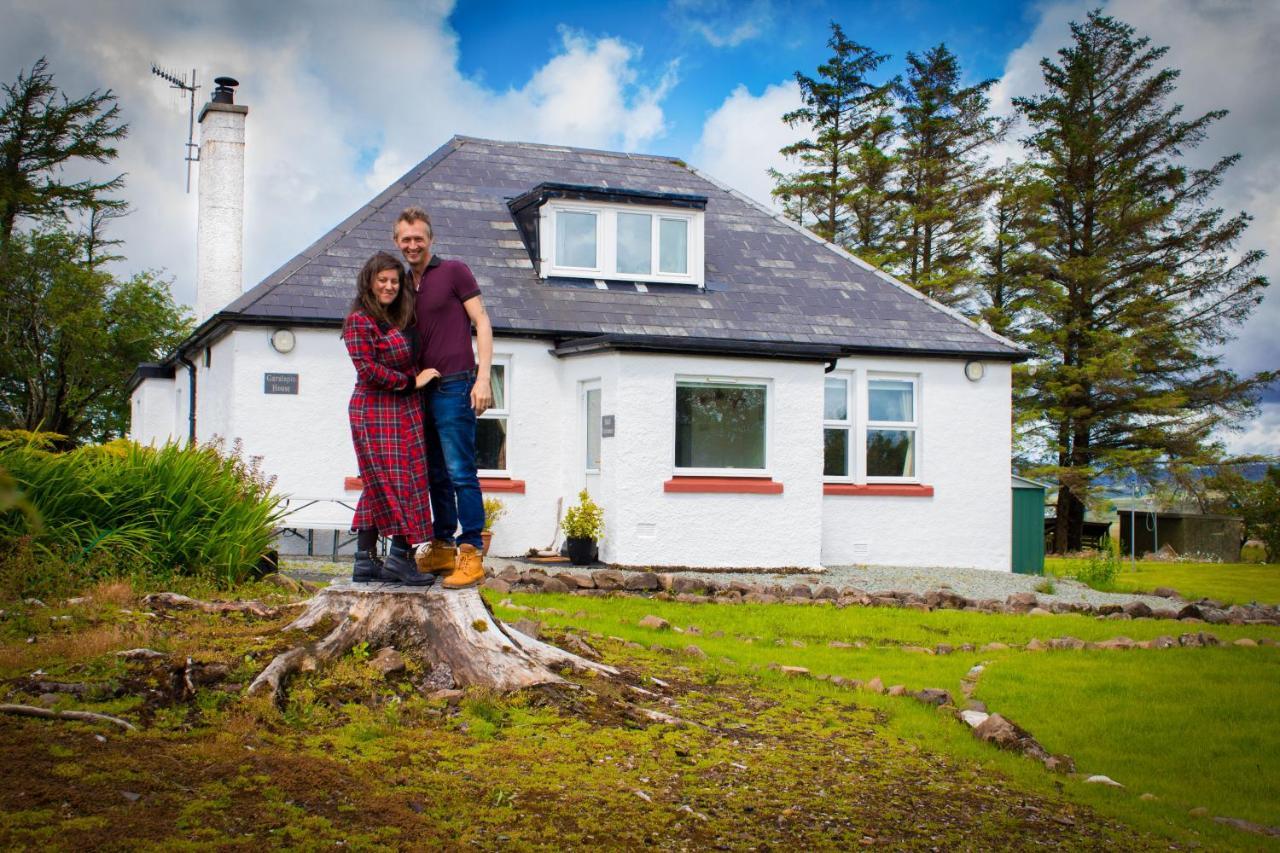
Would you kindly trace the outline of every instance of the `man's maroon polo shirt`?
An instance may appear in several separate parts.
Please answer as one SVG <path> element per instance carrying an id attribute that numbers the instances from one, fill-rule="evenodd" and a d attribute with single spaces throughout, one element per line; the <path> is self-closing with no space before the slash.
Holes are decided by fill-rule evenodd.
<path id="1" fill-rule="evenodd" d="M 475 369 L 476 364 L 472 343 L 472 326 L 463 303 L 481 293 L 474 276 L 466 264 L 456 260 L 443 260 L 433 254 L 421 279 L 416 282 L 416 311 L 417 359 L 419 369 L 434 368 L 444 376 Z"/>

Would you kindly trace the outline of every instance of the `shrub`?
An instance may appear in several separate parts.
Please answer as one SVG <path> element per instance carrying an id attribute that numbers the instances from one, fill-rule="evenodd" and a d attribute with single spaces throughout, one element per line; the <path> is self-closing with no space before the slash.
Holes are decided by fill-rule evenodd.
<path id="1" fill-rule="evenodd" d="M 0 466 L 7 471 L 43 526 L 34 526 L 31 515 L 16 508 L 0 511 L 0 539 L 8 545 L 28 536 L 30 548 L 53 565 L 95 567 L 95 578 L 114 572 L 162 579 L 175 574 L 201 575 L 228 586 L 246 579 L 272 544 L 280 500 L 269 493 L 273 484 L 262 475 L 258 460 L 244 460 L 239 442 L 226 454 L 220 441 L 188 449 L 170 444 L 155 449 L 123 440 L 57 453 L 41 437 L 18 433 L 0 433 Z"/>
<path id="2" fill-rule="evenodd" d="M 483 507 L 485 515 L 485 519 L 483 529 L 491 532 L 494 525 L 500 519 L 505 516 L 507 509 L 502 501 L 497 498 L 490 497 L 483 500 Z"/>
<path id="3" fill-rule="evenodd" d="M 1100 541 L 1098 551 L 1089 554 L 1085 563 L 1076 573 L 1077 579 L 1094 589 L 1104 590 L 1111 587 L 1121 568 L 1121 560 L 1110 542 L 1108 537 L 1104 536 Z"/>
<path id="4" fill-rule="evenodd" d="M 593 502 L 587 490 L 583 489 L 579 494 L 579 502 L 567 510 L 561 524 L 562 529 L 567 537 L 573 539 L 592 539 L 597 540 L 601 537 L 604 528 L 602 508 Z"/>

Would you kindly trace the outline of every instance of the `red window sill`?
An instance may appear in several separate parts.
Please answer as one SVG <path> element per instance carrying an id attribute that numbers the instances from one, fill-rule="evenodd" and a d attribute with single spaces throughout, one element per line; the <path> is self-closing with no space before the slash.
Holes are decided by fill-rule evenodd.
<path id="1" fill-rule="evenodd" d="M 486 493 L 499 492 L 524 494 L 526 490 L 526 483 L 522 480 L 516 480 L 508 478 L 481 478 L 479 480 L 482 492 Z"/>
<path id="2" fill-rule="evenodd" d="M 932 497 L 934 493 L 934 487 L 929 485 L 911 484 L 857 484 L 825 483 L 823 489 L 824 495 L 857 495 L 911 497 Z"/>
<path id="3" fill-rule="evenodd" d="M 757 494 L 783 494 L 783 485 L 766 477 L 720 477 L 676 476 L 664 483 L 664 492 L 673 493 L 734 493 Z"/>
<path id="4" fill-rule="evenodd" d="M 506 478 L 483 478 L 479 480 L 482 492 L 488 493 L 499 492 L 524 494 L 526 489 L 525 481 Z M 360 477 L 345 477 L 344 482 L 344 491 L 361 491 L 363 487 Z"/>

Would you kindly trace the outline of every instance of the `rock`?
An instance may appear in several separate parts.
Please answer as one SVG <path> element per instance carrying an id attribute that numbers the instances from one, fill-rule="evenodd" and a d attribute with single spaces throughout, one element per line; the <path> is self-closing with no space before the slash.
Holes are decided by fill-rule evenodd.
<path id="1" fill-rule="evenodd" d="M 935 647 L 934 652 L 937 655 L 948 655 L 953 653 L 954 649 L 950 644 L 940 643 Z"/>
<path id="2" fill-rule="evenodd" d="M 1271 837 L 1280 837 L 1280 827 L 1266 826 L 1238 818 L 1216 816 L 1212 819 L 1217 823 L 1231 827 L 1238 830 Z"/>
<path id="3" fill-rule="evenodd" d="M 1107 776 L 1098 774 L 1087 777 L 1084 782 L 1088 784 L 1100 784 L 1115 787 L 1125 787 L 1121 784 Z"/>
<path id="4" fill-rule="evenodd" d="M 1157 649 L 1163 649 L 1175 647 L 1179 644 L 1174 638 L 1166 635 L 1162 635 L 1151 641 L 1151 647 Z"/>
<path id="5" fill-rule="evenodd" d="M 1038 600 L 1036 594 L 1029 592 L 1010 594 L 1006 599 L 1005 603 L 1011 607 L 1020 608 L 1028 610 L 1038 605 Z"/>
<path id="6" fill-rule="evenodd" d="M 578 589 L 594 589 L 596 586 L 596 582 L 589 574 L 580 572 L 568 572 L 559 574 L 560 579 L 567 584 Z"/>
<path id="7" fill-rule="evenodd" d="M 1206 632 L 1182 634 L 1179 639 L 1180 645 L 1187 647 L 1201 647 L 1216 646 L 1220 645 L 1220 641 L 1214 634 Z"/>
<path id="8" fill-rule="evenodd" d="M 1048 648 L 1048 646 L 1037 638 L 1032 638 L 1025 646 L 1025 651 L 1042 651 Z"/>
<path id="9" fill-rule="evenodd" d="M 882 681 L 878 676 L 870 679 L 865 683 L 864 687 L 867 691 L 879 694 L 884 694 L 884 686 Z"/>
<path id="10" fill-rule="evenodd" d="M 1049 648 L 1056 650 L 1076 650 L 1083 649 L 1085 645 L 1084 641 L 1074 637 L 1066 636 L 1067 637 L 1054 638 L 1049 641 Z"/>
<path id="11" fill-rule="evenodd" d="M 966 706 L 966 710 L 976 711 L 985 714 L 989 714 L 989 710 L 986 704 L 982 701 L 971 698 L 967 700 Z"/>
<path id="12" fill-rule="evenodd" d="M 905 685 L 897 684 L 889 687 L 886 692 L 888 695 L 896 697 L 906 695 L 907 691 Z"/>
<path id="13" fill-rule="evenodd" d="M 976 728 L 986 721 L 990 715 L 982 711 L 971 709 L 967 709 L 959 712 L 960 719 L 972 728 Z"/>
<path id="14" fill-rule="evenodd" d="M 451 706 L 456 706 L 465 695 L 465 691 L 458 689 L 439 689 L 427 693 L 426 698 L 429 700 L 442 700 L 446 702 Z"/>
<path id="15" fill-rule="evenodd" d="M 808 586 L 804 584 L 795 584 L 787 589 L 787 596 L 791 598 L 806 599 L 813 599 L 813 594 L 812 589 Z"/>
<path id="16" fill-rule="evenodd" d="M 541 625 L 540 621 L 525 619 L 520 619 L 513 623 L 509 623 L 512 628 L 517 631 L 532 639 L 539 639 Z"/>
<path id="17" fill-rule="evenodd" d="M 701 580 L 697 578 L 684 575 L 677 575 L 673 577 L 670 589 L 673 593 L 701 593 L 705 592 L 705 586 Z"/>
<path id="18" fill-rule="evenodd" d="M 744 601 L 749 603 L 768 604 L 773 604 L 778 603 L 780 599 L 772 594 L 757 592 L 753 592 L 744 596 Z"/>
<path id="19" fill-rule="evenodd" d="M 368 662 L 369 666 L 376 670 L 385 677 L 397 672 L 403 671 L 406 667 L 403 657 L 397 650 L 391 647 L 383 647 Z"/>
<path id="20" fill-rule="evenodd" d="M 919 646 L 909 645 L 903 645 L 900 650 L 907 653 L 931 655 L 935 652 L 931 649 Z"/>
<path id="21" fill-rule="evenodd" d="M 130 803 L 134 803 L 141 799 L 141 794 L 131 791 L 125 790 L 121 790 L 120 793 L 122 797 Z"/>
<path id="22" fill-rule="evenodd" d="M 1155 596 L 1165 598 L 1177 598 L 1181 597 L 1177 590 L 1169 587 L 1160 586 L 1155 588 L 1151 594 Z"/>
<path id="23" fill-rule="evenodd" d="M 780 666 L 779 671 L 784 675 L 791 677 L 807 677 L 811 675 L 810 670 L 804 667 L 796 666 Z"/>
<path id="24" fill-rule="evenodd" d="M 1203 619 L 1203 615 L 1201 610 L 1196 604 L 1188 604 L 1178 611 L 1177 619 Z"/>
<path id="25" fill-rule="evenodd" d="M 1177 611 L 1166 608 L 1157 608 L 1152 611 L 1152 619 L 1172 620 L 1177 618 Z"/>
<path id="26" fill-rule="evenodd" d="M 510 583 L 498 577 L 490 577 L 485 580 L 482 586 L 487 589 L 503 594 L 509 593 L 511 588 Z"/>
<path id="27" fill-rule="evenodd" d="M 991 642 L 981 647 L 981 651 L 994 651 L 1007 650 L 1009 646 L 1000 642 Z"/>
<path id="28" fill-rule="evenodd" d="M 543 593 L 566 593 L 570 592 L 570 588 L 568 584 L 556 577 L 552 577 L 548 576 L 540 581 L 540 588 Z"/>
<path id="29" fill-rule="evenodd" d="M 972 731 L 982 741 L 991 743 L 1002 749 L 1019 752 L 1042 761 L 1048 758 L 1048 754 L 1033 736 L 1000 714 L 992 714 Z"/>
<path id="30" fill-rule="evenodd" d="M 44 608 L 47 606 L 44 602 L 36 598 L 27 598 L 22 601 L 29 607 Z"/>
<path id="31" fill-rule="evenodd" d="M 643 572 L 627 575 L 624 581 L 624 589 L 631 591 L 655 591 L 661 588 L 660 582 L 656 574 L 651 572 Z"/>
<path id="32" fill-rule="evenodd" d="M 1257 642 L 1252 639 L 1246 637 L 1244 638 L 1240 638 L 1234 641 L 1233 645 L 1244 647 L 1257 647 Z"/>
<path id="33" fill-rule="evenodd" d="M 1103 604 L 1096 607 L 1093 612 L 1097 615 L 1102 616 L 1110 616 L 1119 614 L 1123 614 L 1123 607 L 1118 604 Z"/>
<path id="34" fill-rule="evenodd" d="M 705 595 L 689 593 L 679 593 L 674 596 L 674 600 L 678 602 L 685 603 L 705 604 L 710 602 L 712 599 Z"/>
<path id="35" fill-rule="evenodd" d="M 936 706 L 947 705 L 953 705 L 954 703 L 952 696 L 947 690 L 936 688 L 927 688 L 913 693 L 914 697 L 925 704 Z"/>
<path id="36" fill-rule="evenodd" d="M 37 702 L 44 707 L 53 707 L 59 701 L 60 697 L 59 693 L 48 692 L 40 694 L 37 698 Z"/>
<path id="37" fill-rule="evenodd" d="M 1062 755 L 1053 755 L 1043 761 L 1045 768 L 1052 772 L 1066 774 L 1074 773 L 1076 769 L 1074 761 L 1070 756 Z"/>
<path id="38" fill-rule="evenodd" d="M 570 633 L 565 636 L 561 646 L 569 651 L 582 657 L 594 660 L 600 660 L 600 653 L 584 639 L 576 634 Z"/>
<path id="39" fill-rule="evenodd" d="M 1137 645 L 1134 641 L 1127 637 L 1122 636 L 1097 643 L 1096 647 L 1101 649 L 1114 650 L 1127 650 L 1132 649 Z"/>
<path id="40" fill-rule="evenodd" d="M 839 593 L 835 587 L 830 585 L 821 585 L 813 593 L 813 597 L 816 599 L 833 601 L 839 598 Z"/>
<path id="41" fill-rule="evenodd" d="M 846 642 L 840 641 L 831 641 L 828 643 L 828 647 L 833 648 L 843 649 L 852 648 L 852 644 Z"/>
<path id="42" fill-rule="evenodd" d="M 118 652 L 116 656 L 126 660 L 146 660 L 157 659 L 167 657 L 164 653 L 148 648 L 137 648 Z"/>
<path id="43" fill-rule="evenodd" d="M 513 583 L 520 578 L 520 573 L 514 564 L 508 563 L 502 570 L 498 572 L 497 577 L 507 581 L 509 583 Z"/>
<path id="44" fill-rule="evenodd" d="M 610 569 L 598 570 L 592 573 L 596 588 L 606 590 L 616 590 L 624 588 L 626 577 L 622 571 Z"/>
<path id="45" fill-rule="evenodd" d="M 689 656 L 699 658 L 706 658 L 707 656 L 705 652 L 698 645 L 691 644 L 683 648 L 684 653 Z"/>
<path id="46" fill-rule="evenodd" d="M 1266 646 L 1273 647 L 1280 646 L 1280 642 L 1273 638 L 1268 637 L 1264 637 L 1258 641 L 1261 646 Z"/>
<path id="47" fill-rule="evenodd" d="M 1209 815 L 1209 809 L 1205 807 L 1196 807 L 1189 810 L 1188 815 L 1195 817 L 1204 817 Z"/>
<path id="48" fill-rule="evenodd" d="M 1140 601 L 1133 601 L 1123 605 L 1123 612 L 1134 618 L 1147 618 L 1151 617 L 1153 611 L 1148 605 Z"/>
<path id="49" fill-rule="evenodd" d="M 1051 611 L 1039 606 L 1031 608 L 1028 612 L 1028 615 L 1035 616 L 1044 616 L 1051 615 Z"/>
<path id="50" fill-rule="evenodd" d="M 671 626 L 667 620 L 652 614 L 644 617 L 638 623 L 639 627 L 647 628 L 655 630 L 670 630 Z"/>
<path id="51" fill-rule="evenodd" d="M 1149 792 L 1145 792 L 1139 796 L 1139 799 L 1143 801 L 1154 801 L 1159 800 L 1157 796 Z"/>

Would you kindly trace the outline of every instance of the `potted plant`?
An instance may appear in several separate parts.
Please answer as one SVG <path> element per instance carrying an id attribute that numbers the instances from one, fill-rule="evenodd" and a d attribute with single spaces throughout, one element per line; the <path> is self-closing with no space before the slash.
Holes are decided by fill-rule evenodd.
<path id="1" fill-rule="evenodd" d="M 483 505 L 485 517 L 483 529 L 481 534 L 482 542 L 482 555 L 487 555 L 489 550 L 492 537 L 492 526 L 505 515 L 507 511 L 504 503 L 499 498 L 484 498 Z"/>
<path id="2" fill-rule="evenodd" d="M 595 560 L 597 553 L 597 543 L 603 532 L 604 526 L 602 508 L 593 502 L 587 490 L 583 489 L 579 494 L 579 502 L 567 510 L 561 524 L 562 529 L 566 536 L 566 553 L 573 565 L 587 565 Z"/>

